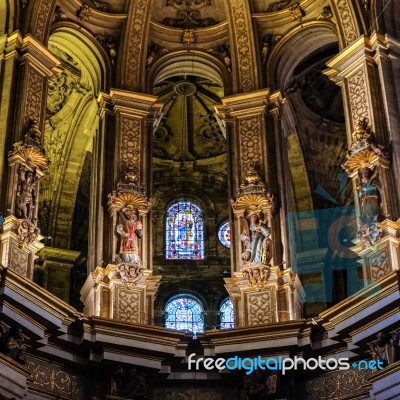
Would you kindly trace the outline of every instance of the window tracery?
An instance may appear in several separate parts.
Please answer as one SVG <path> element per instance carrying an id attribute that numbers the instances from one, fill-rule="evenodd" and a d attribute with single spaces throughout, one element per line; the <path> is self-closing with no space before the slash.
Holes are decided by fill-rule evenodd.
<path id="1" fill-rule="evenodd" d="M 192 296 L 186 295 L 180 295 L 175 297 L 174 297 L 167 302 L 165 309 L 165 326 L 169 329 L 190 331 L 194 333 L 204 331 L 204 309 L 200 302 Z"/>
<path id="2" fill-rule="evenodd" d="M 228 298 L 222 302 L 220 308 L 220 328 L 223 329 L 230 329 L 234 328 L 234 314 L 233 305 L 232 301 Z"/>

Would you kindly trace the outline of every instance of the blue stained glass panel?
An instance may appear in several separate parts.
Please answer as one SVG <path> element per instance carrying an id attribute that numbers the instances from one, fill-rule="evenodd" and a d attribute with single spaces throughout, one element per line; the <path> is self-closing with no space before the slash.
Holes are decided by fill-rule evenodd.
<path id="1" fill-rule="evenodd" d="M 233 305 L 232 301 L 228 298 L 221 304 L 220 309 L 220 325 L 221 329 L 229 329 L 234 328 L 234 316 Z"/>
<path id="2" fill-rule="evenodd" d="M 165 308 L 165 312 L 166 316 L 165 323 L 166 328 L 170 329 L 191 331 L 195 333 L 204 331 L 203 308 L 199 301 L 191 297 L 182 295 L 184 296 L 175 297 L 168 302 Z"/>
<path id="3" fill-rule="evenodd" d="M 223 245 L 229 249 L 231 245 L 231 234 L 229 222 L 228 221 L 223 224 L 220 227 L 218 231 L 218 237 L 222 245 Z"/>
<path id="4" fill-rule="evenodd" d="M 204 259 L 204 242 L 203 221 L 200 208 L 193 203 L 181 201 L 170 206 L 167 211 L 166 226 L 166 259 Z"/>

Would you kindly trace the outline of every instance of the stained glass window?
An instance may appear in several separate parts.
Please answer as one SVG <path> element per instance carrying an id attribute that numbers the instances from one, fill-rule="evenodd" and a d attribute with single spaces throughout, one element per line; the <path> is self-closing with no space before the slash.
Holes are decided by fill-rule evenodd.
<path id="1" fill-rule="evenodd" d="M 228 221 L 223 224 L 220 227 L 218 231 L 218 237 L 222 245 L 223 245 L 228 248 L 230 248 L 231 243 L 230 238 L 230 226 Z"/>
<path id="2" fill-rule="evenodd" d="M 165 308 L 165 325 L 167 329 L 184 330 L 195 332 L 204 332 L 203 308 L 199 301 L 193 297 L 186 295 L 180 295 L 169 300 Z"/>
<path id="3" fill-rule="evenodd" d="M 222 302 L 222 303 L 220 307 L 220 325 L 221 329 L 229 329 L 234 328 L 234 319 L 233 304 L 232 302 L 229 298 Z"/>
<path id="4" fill-rule="evenodd" d="M 191 202 L 182 201 L 171 205 L 167 211 L 166 226 L 166 259 L 204 259 L 203 221 L 200 208 Z"/>

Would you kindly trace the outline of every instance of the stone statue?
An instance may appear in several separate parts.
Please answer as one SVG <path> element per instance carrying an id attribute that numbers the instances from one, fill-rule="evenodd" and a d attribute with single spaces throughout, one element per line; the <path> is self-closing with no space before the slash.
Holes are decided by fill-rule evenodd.
<path id="1" fill-rule="evenodd" d="M 366 225 L 372 223 L 377 222 L 379 217 L 381 213 L 381 197 L 379 188 L 375 182 L 376 174 L 376 170 L 375 172 L 369 168 L 363 168 L 360 173 L 360 178 L 361 186 L 357 187 L 358 193 L 358 197 L 360 209 L 360 218 L 363 225 Z"/>
<path id="2" fill-rule="evenodd" d="M 377 333 L 375 341 L 369 344 L 370 348 L 373 358 L 382 361 L 385 366 L 392 364 L 400 360 L 400 333 L 396 332 L 389 334 L 385 332 L 381 331 Z"/>
<path id="3" fill-rule="evenodd" d="M 35 179 L 34 172 L 27 170 L 22 165 L 19 170 L 19 175 L 17 197 L 17 215 L 22 218 L 32 222 L 33 216 L 33 210 L 36 205 L 36 184 Z"/>
<path id="4" fill-rule="evenodd" d="M 118 365 L 115 369 L 112 374 L 113 379 L 112 394 L 126 397 L 130 399 L 139 400 L 143 400 L 145 397 L 145 388 L 143 380 L 139 374 L 136 368 L 127 366 Z"/>
<path id="5" fill-rule="evenodd" d="M 4 341 L 4 349 L 7 356 L 18 362 L 22 364 L 26 364 L 26 350 L 27 346 L 26 343 L 26 339 L 22 332 L 21 328 L 19 326 L 15 326 L 10 329 Z"/>
<path id="6" fill-rule="evenodd" d="M 271 260 L 271 246 L 270 231 L 265 224 L 261 222 L 259 216 L 253 213 L 250 216 L 248 224 L 246 219 L 243 219 L 241 237 L 243 245 L 243 250 L 242 255 L 243 265 L 250 263 L 255 264 L 262 264 L 269 265 Z"/>
<path id="7" fill-rule="evenodd" d="M 116 228 L 116 232 L 120 235 L 120 251 L 119 256 L 123 262 L 139 264 L 141 263 L 138 240 L 142 238 L 142 223 L 138 219 L 137 211 L 131 207 L 126 207 L 119 212 L 119 223 Z"/>

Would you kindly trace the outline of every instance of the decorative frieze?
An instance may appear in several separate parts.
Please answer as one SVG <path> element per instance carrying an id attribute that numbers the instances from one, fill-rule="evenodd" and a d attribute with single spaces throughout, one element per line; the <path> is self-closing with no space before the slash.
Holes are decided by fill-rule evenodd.
<path id="1" fill-rule="evenodd" d="M 357 30 L 356 25 L 357 27 L 357 22 L 356 22 L 353 14 L 349 4 L 349 0 L 336 0 L 336 6 L 343 31 L 344 35 L 345 45 L 349 45 L 355 41 L 358 37 Z"/>
<path id="2" fill-rule="evenodd" d="M 256 89 L 257 81 L 254 71 L 255 65 L 254 49 L 252 47 L 252 42 L 248 36 L 251 31 L 251 21 L 247 3 L 245 0 L 234 0 L 230 1 L 232 13 L 232 25 L 234 32 L 234 36 L 236 43 L 237 68 L 238 90 L 240 92 L 248 92 Z"/>

